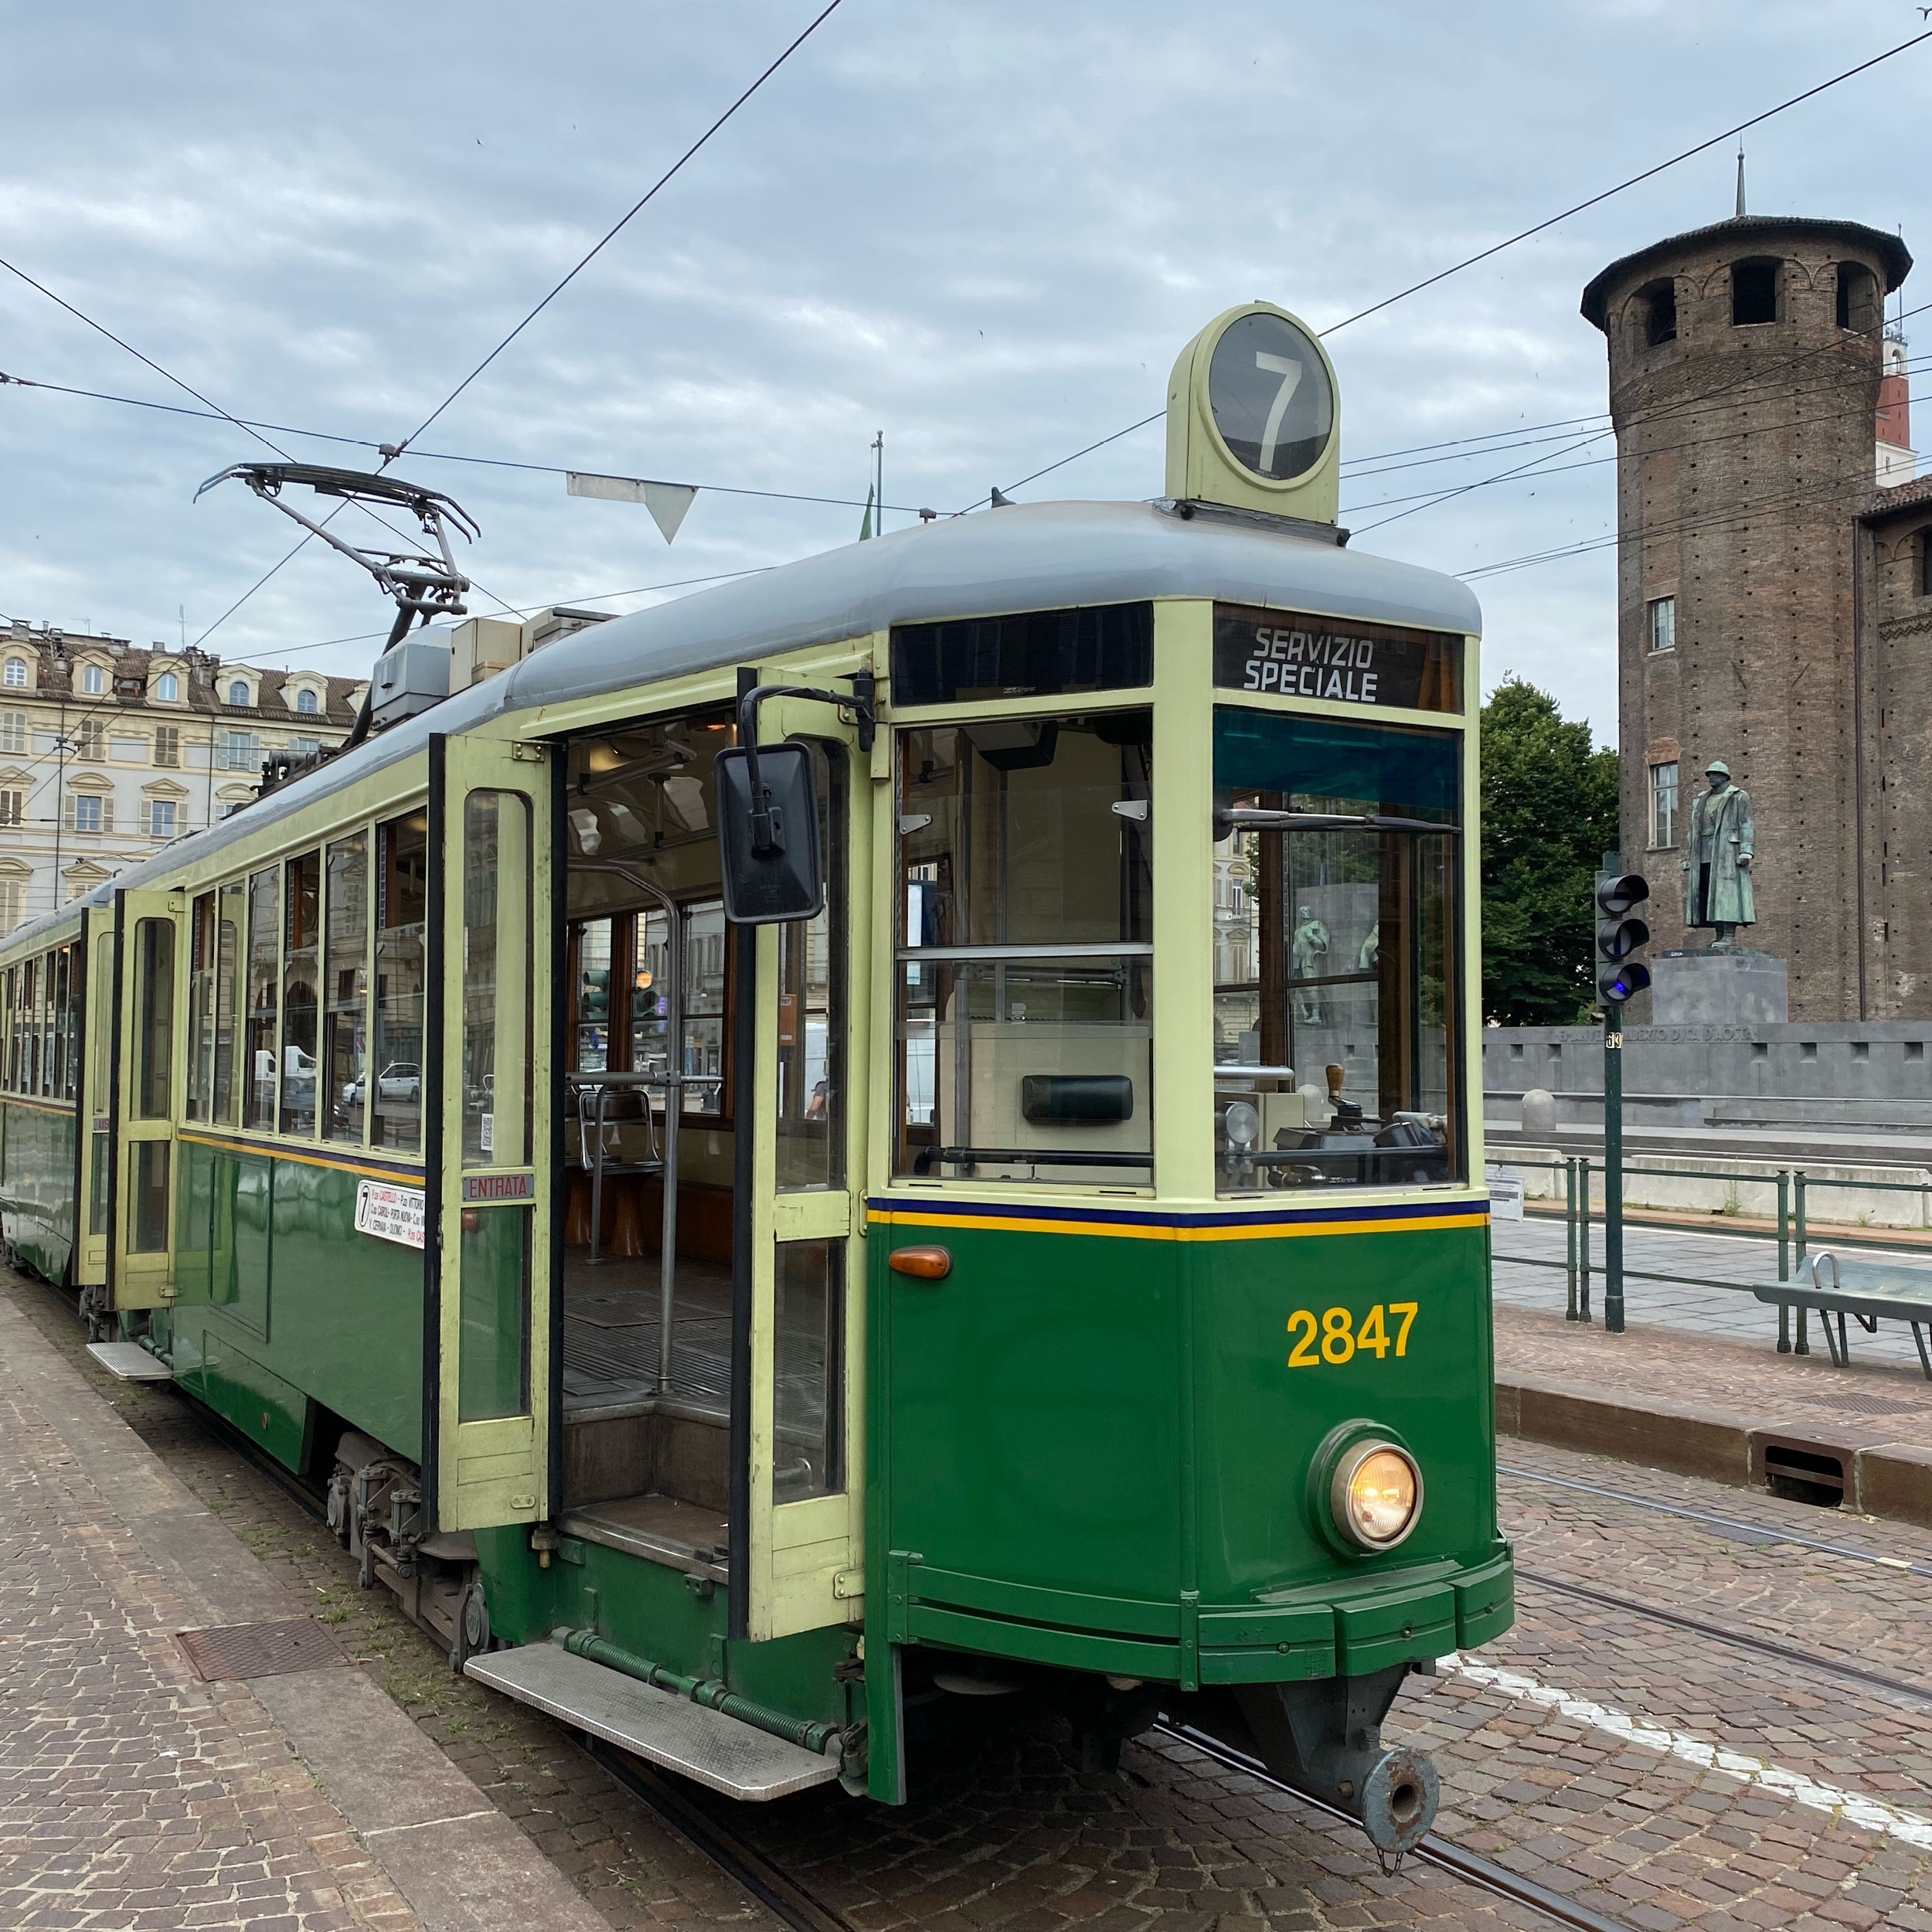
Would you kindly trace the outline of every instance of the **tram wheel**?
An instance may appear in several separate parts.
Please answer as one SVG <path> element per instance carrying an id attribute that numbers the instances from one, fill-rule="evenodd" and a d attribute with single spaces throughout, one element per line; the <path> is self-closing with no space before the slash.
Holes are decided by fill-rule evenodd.
<path id="1" fill-rule="evenodd" d="M 455 1621 L 455 1634 L 450 1655 L 451 1672 L 461 1674 L 469 1656 L 486 1653 L 492 1646 L 492 1631 L 486 1600 L 480 1577 L 473 1577 L 466 1588 Z"/>

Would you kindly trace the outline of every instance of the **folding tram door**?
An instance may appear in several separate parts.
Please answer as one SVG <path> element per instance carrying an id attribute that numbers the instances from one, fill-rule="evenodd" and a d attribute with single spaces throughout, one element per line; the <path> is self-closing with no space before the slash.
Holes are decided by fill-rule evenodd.
<path id="1" fill-rule="evenodd" d="M 118 1311 L 165 1306 L 174 1293 L 175 1123 L 180 1116 L 185 1070 L 180 1018 L 186 978 L 185 896 L 179 893 L 132 889 L 118 893 L 115 903 L 111 1042 L 107 1065 L 111 1096 L 107 1143 L 111 1164 L 105 1215 L 113 1306 Z M 90 1001 L 90 1018 L 99 1016 L 99 1004 Z"/>
<path id="2" fill-rule="evenodd" d="M 113 1049 L 117 992 L 116 920 L 102 909 L 83 912 L 80 947 L 85 960 L 84 999 L 80 1063 L 77 1070 L 76 1237 L 72 1280 L 82 1290 L 100 1288 L 107 1283 L 111 1223 L 108 1210 L 113 1156 L 116 1068 Z M 83 1304 L 94 1307 L 94 1297 Z"/>
<path id="3" fill-rule="evenodd" d="M 732 1382 L 731 1634 L 764 1641 L 855 1621 L 862 1590 L 862 1399 L 863 1267 L 867 919 L 870 896 L 870 758 L 835 707 L 815 701 L 773 698 L 760 706 L 760 742 L 794 737 L 811 745 L 816 770 L 826 891 L 825 911 L 815 920 L 737 930 L 733 1070 L 736 1127 Z"/>
<path id="4" fill-rule="evenodd" d="M 436 1527 L 450 1531 L 539 1520 L 552 1514 L 552 1298 L 559 1265 L 553 1198 L 555 876 L 553 751 L 543 744 L 440 734 L 430 740 L 429 1009 L 423 1068 L 426 1129 L 424 1495 L 435 1497 Z"/>

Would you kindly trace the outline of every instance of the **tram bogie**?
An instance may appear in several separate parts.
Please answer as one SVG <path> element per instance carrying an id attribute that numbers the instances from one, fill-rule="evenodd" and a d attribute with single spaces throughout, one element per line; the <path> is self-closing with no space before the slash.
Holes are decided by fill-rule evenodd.
<path id="1" fill-rule="evenodd" d="M 889 1803 L 905 1797 L 923 1734 L 988 1709 L 1059 1707 L 1098 1767 L 1162 1712 L 1247 1743 L 1398 1850 L 1427 1827 L 1434 1773 L 1379 1732 L 1406 1673 L 1508 1626 L 1512 1572 L 1496 1522 L 1478 1061 L 1475 603 L 1451 580 L 1349 552 L 1333 526 L 1333 372 L 1291 317 L 1258 304 L 1211 325 L 1178 369 L 1168 500 L 1009 508 L 883 539 L 559 640 L 0 944 L 0 1223 L 10 1248 L 319 1492 L 366 1582 L 394 1588 L 473 1675 L 747 1798 L 833 1778 Z M 752 924 L 718 821 L 735 811 L 740 849 L 793 868 Z M 609 1685 L 636 1678 L 705 1714 L 669 1743 Z M 787 748 L 789 798 L 739 764 L 727 796 L 715 777 L 746 741 Z"/>

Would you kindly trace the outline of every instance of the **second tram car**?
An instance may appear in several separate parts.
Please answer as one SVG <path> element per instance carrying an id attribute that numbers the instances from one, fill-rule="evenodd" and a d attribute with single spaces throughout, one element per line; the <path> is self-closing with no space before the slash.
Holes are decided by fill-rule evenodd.
<path id="1" fill-rule="evenodd" d="M 1291 316 L 1260 304 L 1219 317 L 1182 355 L 1170 407 L 1168 496 L 1153 502 L 1013 505 L 864 543 L 567 636 L 280 789 L 0 944 L 0 1215 L 11 1254 L 78 1294 L 106 1354 L 133 1351 L 316 1488 L 362 1567 L 448 1638 L 454 1665 L 642 1755 L 749 1799 L 833 1780 L 890 1803 L 906 1794 L 910 1736 L 988 1694 L 1060 1706 L 1098 1765 L 1161 1713 L 1235 1737 L 1398 1850 L 1427 1828 L 1436 1774 L 1379 1727 L 1406 1675 L 1509 1626 L 1512 1570 L 1496 1520 L 1478 1054 L 1477 605 L 1454 580 L 1351 551 L 1335 526 L 1337 400 L 1326 357 Z M 794 746 L 818 849 L 806 917 L 736 924 L 718 821 L 739 810 L 719 764 L 751 719 L 755 743 Z"/>

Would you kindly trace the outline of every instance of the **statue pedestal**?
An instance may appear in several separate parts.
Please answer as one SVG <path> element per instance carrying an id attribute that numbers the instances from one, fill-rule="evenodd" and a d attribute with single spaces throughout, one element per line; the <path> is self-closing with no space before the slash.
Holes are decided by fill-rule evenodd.
<path id="1" fill-rule="evenodd" d="M 1785 961 L 1767 954 L 1746 950 L 1727 951 L 1701 949 L 1666 952 L 1652 960 L 1651 1022 L 1652 1025 L 1781 1024 L 1788 1022 L 1787 972 Z"/>

